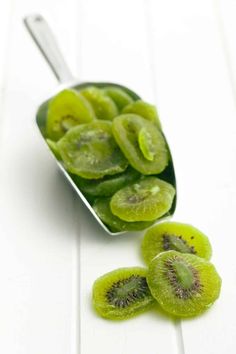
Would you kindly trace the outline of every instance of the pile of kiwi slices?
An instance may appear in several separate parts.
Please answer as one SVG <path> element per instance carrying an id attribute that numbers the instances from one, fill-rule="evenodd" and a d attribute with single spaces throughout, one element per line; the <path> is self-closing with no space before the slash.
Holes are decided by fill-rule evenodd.
<path id="1" fill-rule="evenodd" d="M 167 143 L 164 136 L 155 106 L 134 97 L 120 87 L 109 85 L 102 87 L 97 87 L 92 85 L 73 89 L 65 89 L 51 99 L 48 104 L 45 130 L 44 135 L 49 146 L 57 159 L 61 161 L 77 186 L 91 205 L 98 216 L 111 232 L 143 230 L 155 223 L 155 221 L 167 215 L 174 206 L 175 202 L 175 188 L 166 176 L 172 162 Z"/>
<path id="2" fill-rule="evenodd" d="M 175 203 L 175 192 L 174 178 L 170 178 L 174 173 L 170 154 L 155 106 L 131 95 L 122 88 L 110 85 L 99 87 L 86 85 L 77 89 L 67 89 L 54 96 L 47 104 L 45 125 L 43 133 L 50 148 L 56 157 L 61 162 L 103 223 L 113 232 L 143 230 L 151 226 L 159 219 L 169 214 Z M 221 280 L 213 264 L 209 262 L 211 255 L 211 246 L 207 237 L 197 229 L 189 225 L 171 222 L 163 222 L 151 228 L 145 233 L 141 247 L 143 258 L 147 267 L 138 267 L 118 269 L 106 274 L 95 281 L 93 288 L 93 304 L 96 311 L 100 316 L 110 319 L 127 319 L 149 309 L 157 304 L 169 314 L 180 317 L 196 316 L 210 307 L 219 296 L 221 285 Z"/>
<path id="3" fill-rule="evenodd" d="M 93 292 L 92 296 L 94 309 L 102 317 L 108 319 L 117 320 L 126 319 L 148 310 L 157 304 L 169 315 L 182 318 L 196 316 L 207 310 L 215 301 L 219 297 L 221 285 L 221 279 L 216 270 L 213 264 L 209 262 L 212 253 L 212 249 L 208 237 L 191 225 L 173 222 L 163 222 L 151 228 L 146 232 L 142 241 L 141 249 L 142 257 L 148 268 L 139 267 L 123 268 L 115 270 L 104 275 L 96 280 L 93 286 Z"/>

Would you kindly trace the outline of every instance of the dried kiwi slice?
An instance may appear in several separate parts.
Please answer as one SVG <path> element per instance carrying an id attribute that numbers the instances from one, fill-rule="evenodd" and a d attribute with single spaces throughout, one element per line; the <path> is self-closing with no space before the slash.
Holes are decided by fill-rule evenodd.
<path id="1" fill-rule="evenodd" d="M 129 222 L 140 221 L 150 221 L 155 220 L 166 214 L 170 210 L 175 194 L 175 188 L 170 184 L 155 177 L 144 177 L 132 184 L 121 189 L 115 193 L 111 200 L 110 204 L 112 213 L 121 219 Z"/>
<path id="2" fill-rule="evenodd" d="M 98 119 L 105 120 L 111 120 L 116 116 L 118 115 L 118 110 L 116 105 L 112 99 L 104 93 L 104 91 L 96 87 L 92 86 L 86 88 L 81 90 L 80 92 L 91 104 L 93 108 Z"/>
<path id="3" fill-rule="evenodd" d="M 160 128 L 161 128 L 161 125 L 156 108 L 155 106 L 146 102 L 142 100 L 138 100 L 128 105 L 123 109 L 122 113 L 133 113 L 139 115 L 155 124 Z"/>
<path id="4" fill-rule="evenodd" d="M 209 262 L 201 258 L 191 254 L 185 254 L 174 251 L 168 251 L 160 254 L 150 263 L 147 277 L 147 281 L 150 289 L 153 296 L 164 310 L 173 315 L 181 317 L 186 317 L 195 316 L 201 313 L 211 306 L 218 297 L 219 297 L 221 285 L 221 280 L 214 266 Z"/>
<path id="5" fill-rule="evenodd" d="M 46 128 L 46 133 L 48 138 L 55 141 L 59 140 L 69 129 L 77 125 L 82 123 L 86 123 L 92 121 L 95 117 L 95 115 L 91 105 L 81 94 L 74 90 L 71 89 L 67 89 L 62 91 L 51 99 L 49 103 L 47 115 Z"/>
<path id="6" fill-rule="evenodd" d="M 133 102 L 133 100 L 131 96 L 123 90 L 120 88 L 113 86 L 109 86 L 103 89 L 104 93 L 110 97 L 115 103 L 120 113 L 123 109 L 123 108 Z"/>
<path id="7" fill-rule="evenodd" d="M 210 243 L 206 235 L 194 227 L 188 224 L 179 223 L 175 222 L 163 222 L 149 229 L 145 234 L 143 239 L 141 248 L 143 257 L 146 263 L 149 264 L 154 257 L 160 253 L 164 251 L 173 250 L 183 253 L 190 253 L 209 260 L 211 256 L 212 250 Z"/>
<path id="8" fill-rule="evenodd" d="M 111 126 L 111 122 L 105 121 L 99 121 L 97 120 L 91 123 L 80 125 L 69 130 L 61 140 L 57 143 L 60 154 L 67 170 L 72 173 L 88 179 L 95 179 L 104 177 L 106 175 L 112 175 L 123 171 L 128 167 L 128 162 L 121 152 L 112 135 Z"/>
<path id="9" fill-rule="evenodd" d="M 123 220 L 122 220 L 113 214 L 112 213 L 110 207 L 110 198 L 98 198 L 93 205 L 93 208 L 99 217 L 108 227 L 112 232 L 123 231 L 138 231 L 143 230 L 151 226 L 154 222 L 155 221 L 147 221 L 127 222 Z"/>
<path id="10" fill-rule="evenodd" d="M 135 170 L 129 166 L 124 172 L 111 176 L 106 176 L 102 179 L 90 180 L 82 178 L 76 175 L 71 176 L 76 184 L 84 194 L 96 197 L 108 197 L 113 195 L 117 191 L 128 184 L 133 182 L 139 178 L 140 174 Z"/>
<path id="11" fill-rule="evenodd" d="M 154 124 L 135 114 L 123 114 L 118 116 L 113 120 L 112 129 L 115 138 L 122 151 L 133 167 L 143 174 L 148 175 L 153 174 L 157 174 L 163 171 L 168 164 L 169 155 L 165 140 L 161 132 Z"/>
<path id="12" fill-rule="evenodd" d="M 92 298 L 94 308 L 99 315 L 105 318 L 115 320 L 120 320 L 127 319 L 145 311 L 152 307 L 154 305 L 155 301 L 152 296 L 146 282 L 146 270 L 139 267 L 135 267 L 131 268 L 121 268 L 108 273 L 97 279 L 94 284 Z"/>

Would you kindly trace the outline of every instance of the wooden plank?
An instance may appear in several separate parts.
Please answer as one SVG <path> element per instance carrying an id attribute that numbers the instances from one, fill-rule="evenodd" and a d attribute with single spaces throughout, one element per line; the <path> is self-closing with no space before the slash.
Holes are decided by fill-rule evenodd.
<path id="1" fill-rule="evenodd" d="M 0 54 L 0 128 L 2 123 L 3 118 L 4 106 L 4 96 L 6 87 L 7 77 L 8 73 L 6 69 L 6 63 L 8 62 L 9 54 L 9 46 L 8 44 L 10 39 L 11 31 L 11 25 L 10 20 L 11 18 L 12 4 L 10 0 L 9 2 L 5 3 L 0 12 L 0 41 L 1 45 Z M 1 139 L 1 133 L 2 129 L 0 129 L 0 139 Z"/>
<path id="2" fill-rule="evenodd" d="M 140 0 L 136 0 L 116 2 L 111 2 L 104 0 L 99 3 L 93 0 L 88 1 L 83 1 L 81 11 L 82 11 L 81 20 L 82 32 L 80 68 L 78 70 L 82 76 L 82 80 L 90 81 L 94 80 L 99 81 L 107 81 L 119 83 L 126 85 L 135 90 L 148 101 L 153 99 L 152 75 L 149 57 L 149 50 L 147 38 L 145 8 Z"/>
<path id="3" fill-rule="evenodd" d="M 91 287 L 96 278 L 107 272 L 117 268 L 130 266 L 143 265 L 140 255 L 140 241 L 142 234 L 127 234 L 117 237 L 112 237 L 104 233 L 84 208 L 81 211 L 81 218 L 88 221 L 82 224 L 81 239 L 81 258 L 80 262 L 81 276 L 81 344 L 80 353 L 89 354 L 95 351 L 105 354 L 126 354 L 131 353 L 142 354 L 147 352 L 152 353 L 172 354 L 177 353 L 175 324 L 159 313 L 150 312 L 128 321 L 118 322 L 106 321 L 96 316 L 90 307 Z M 87 0 L 83 2 L 83 8 L 80 14 L 80 21 L 82 21 L 82 31 L 80 72 L 84 80 L 91 80 L 116 82 L 126 85 L 142 95 L 147 100 L 153 101 L 154 94 L 152 78 L 153 73 L 150 64 L 149 48 L 147 38 L 146 15 L 143 1 L 128 1 L 122 0 L 114 2 L 106 0 L 97 1 Z"/>
<path id="4" fill-rule="evenodd" d="M 76 339 L 79 332 L 77 306 L 78 288 L 78 237 L 77 215 L 71 190 L 64 181 L 37 130 L 34 122 L 36 109 L 41 100 L 56 86 L 56 82 L 27 33 L 22 23 L 22 18 L 27 14 L 37 10 L 48 16 L 55 28 L 56 33 L 70 63 L 74 62 L 76 49 L 74 37 L 76 25 L 76 1 L 59 1 L 55 9 L 55 2 L 22 0 L 13 2 L 13 16 L 7 19 L 12 25 L 9 45 L 10 57 L 2 70 L 9 72 L 4 98 L 4 113 L 2 117 L 1 134 L 0 211 L 0 224 L 1 244 L 0 257 L 1 299 L 0 303 L 2 339 L 0 345 L 0 352 L 23 354 L 51 354 L 78 353 Z M 1 2 L 0 11 L 5 9 L 5 2 Z"/>
<path id="5" fill-rule="evenodd" d="M 0 15 L 0 41 L 1 45 L 0 56 L 0 84 L 1 82 L 0 91 L 0 100 L 3 94 L 3 88 L 6 74 L 4 68 L 5 70 L 5 64 L 7 61 L 8 49 L 8 45 L 10 34 L 10 25 L 11 1 L 7 1 L 9 2 L 5 3 L 1 10 Z"/>
<path id="6" fill-rule="evenodd" d="M 231 86 L 234 98 L 235 106 L 236 104 L 236 66 L 235 62 L 236 56 L 236 49 L 235 38 L 236 28 L 235 21 L 236 9 L 236 5 L 234 1 L 228 0 L 224 2 L 220 0 L 215 0 L 214 4 L 215 6 L 215 14 L 218 21 L 218 25 L 221 41 L 222 47 L 223 47 L 228 70 L 228 76 L 231 83 Z M 228 346 L 228 340 L 230 347 L 236 344 L 234 338 L 229 336 L 227 343 Z M 228 306 L 229 306 L 228 312 L 230 312 L 231 301 Z"/>
<path id="7" fill-rule="evenodd" d="M 236 193 L 235 184 L 236 172 L 235 168 L 236 134 L 235 106 L 225 55 L 222 44 L 214 5 L 212 1 L 174 1 L 168 0 L 164 3 L 151 0 L 149 12 L 152 23 L 153 51 L 155 57 L 157 90 L 159 111 L 173 152 L 177 176 L 178 192 L 178 205 L 174 220 L 191 223 L 209 235 L 213 248 L 213 260 L 223 280 L 221 297 L 211 309 L 203 315 L 195 319 L 182 321 L 183 341 L 183 349 L 186 354 L 205 353 L 212 353 L 217 354 L 225 351 L 231 354 L 235 352 L 235 340 L 234 336 L 236 321 L 232 313 L 236 305 L 236 285 L 234 280 L 236 266 L 234 252 L 235 245 L 234 226 L 235 197 Z"/>
<path id="8" fill-rule="evenodd" d="M 214 5 L 215 15 L 218 21 L 218 25 L 221 42 L 224 50 L 225 58 L 228 69 L 229 80 L 231 81 L 231 85 L 232 87 L 235 100 L 236 100 L 236 50 L 235 37 L 236 27 L 235 23 L 236 5 L 235 1 L 231 0 L 221 1 L 223 0 L 215 0 Z"/>

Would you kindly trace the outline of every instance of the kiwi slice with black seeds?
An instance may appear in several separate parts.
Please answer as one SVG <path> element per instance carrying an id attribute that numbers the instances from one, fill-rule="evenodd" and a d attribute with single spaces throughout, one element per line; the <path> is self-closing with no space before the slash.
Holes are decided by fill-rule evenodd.
<path id="1" fill-rule="evenodd" d="M 114 320 L 120 320 L 127 319 L 145 311 L 152 307 L 154 305 L 155 301 L 152 296 L 148 287 L 146 279 L 146 269 L 138 267 L 133 267 L 129 268 L 121 268 L 108 273 L 97 279 L 94 284 L 92 298 L 94 308 L 101 317 Z"/>
<path id="2" fill-rule="evenodd" d="M 191 225 L 177 222 L 163 222 L 149 229 L 145 234 L 143 239 L 141 248 L 143 257 L 146 263 L 149 264 L 153 258 L 163 251 L 174 250 L 183 253 L 187 253 L 194 254 L 205 259 L 209 260 L 212 253 L 212 249 L 208 237 L 199 230 Z"/>
<path id="3" fill-rule="evenodd" d="M 174 251 L 168 251 L 159 254 L 150 264 L 147 276 L 148 285 L 153 296 L 165 311 L 177 317 L 192 317 L 200 314 L 209 308 L 219 296 L 221 287 L 221 279 L 216 270 L 214 265 L 204 259 L 191 254 L 185 254 Z"/>

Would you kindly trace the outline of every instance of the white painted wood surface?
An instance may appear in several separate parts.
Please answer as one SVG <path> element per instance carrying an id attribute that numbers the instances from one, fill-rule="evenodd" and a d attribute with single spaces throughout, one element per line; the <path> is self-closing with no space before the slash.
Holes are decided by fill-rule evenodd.
<path id="1" fill-rule="evenodd" d="M 0 276 L 1 280 L 0 303 L 0 352 L 7 354 L 91 354 L 95 352 L 101 354 L 158 354 L 208 354 L 235 353 L 236 262 L 235 257 L 234 212 L 236 208 L 236 111 L 235 106 L 236 94 L 236 1 L 230 0 L 146 0 L 99 0 L 63 0 L 59 1 L 33 0 L 0 2 L 0 156 L 1 160 L 0 183 Z M 213 259 L 223 279 L 221 297 L 210 311 L 195 319 L 174 322 L 159 313 L 151 312 L 125 322 L 116 323 L 103 320 L 94 315 L 90 303 L 91 287 L 94 280 L 103 273 L 118 267 L 143 264 L 139 254 L 139 246 L 142 233 L 112 238 L 104 233 L 85 209 L 58 172 L 53 160 L 36 129 L 34 118 L 37 107 L 56 87 L 56 82 L 22 24 L 22 17 L 33 12 L 41 12 L 48 20 L 57 36 L 59 44 L 72 71 L 82 80 L 112 81 L 127 85 L 146 99 L 157 104 L 161 119 L 173 153 L 178 183 L 178 204 L 174 220 L 193 223 L 209 235 L 214 249 Z"/>

